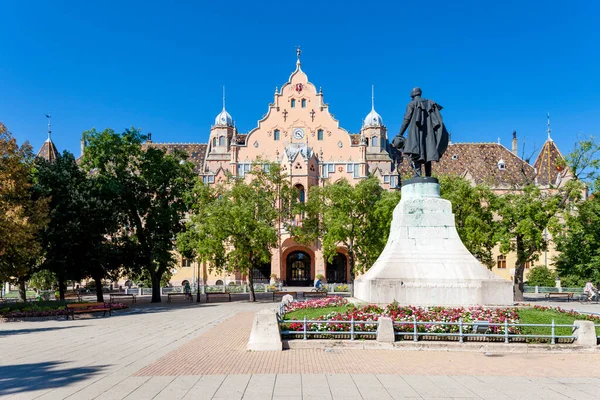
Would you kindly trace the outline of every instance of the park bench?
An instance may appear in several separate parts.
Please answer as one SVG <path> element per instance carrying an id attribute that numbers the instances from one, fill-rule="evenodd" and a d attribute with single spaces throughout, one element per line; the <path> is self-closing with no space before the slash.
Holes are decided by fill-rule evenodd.
<path id="1" fill-rule="evenodd" d="M 65 297 L 64 295 L 65 300 L 73 300 L 82 301 L 80 293 L 70 292 L 69 293 L 65 293 Z"/>
<path id="2" fill-rule="evenodd" d="M 294 297 L 296 300 L 298 292 L 293 291 L 295 292 L 279 291 L 276 291 L 272 292 L 273 297 L 273 301 L 275 301 L 276 296 L 277 297 L 281 298 L 286 295 L 290 295 Z"/>
<path id="3" fill-rule="evenodd" d="M 191 302 L 193 301 L 193 298 L 191 294 L 189 293 L 168 293 L 167 296 L 168 297 L 167 302 L 170 303 L 172 297 L 183 297 Z"/>
<path id="4" fill-rule="evenodd" d="M 120 298 L 129 297 L 132 299 L 132 303 L 136 303 L 136 296 L 133 294 L 115 293 L 111 293 L 110 296 L 110 302 L 113 303 L 113 300 L 116 298 Z"/>
<path id="5" fill-rule="evenodd" d="M 320 291 L 316 292 L 303 292 L 303 297 L 306 298 L 320 298 L 327 297 L 327 292 L 325 291 Z"/>
<path id="6" fill-rule="evenodd" d="M 107 311 L 111 317 L 112 308 L 110 303 L 99 302 L 97 303 L 70 303 L 66 304 L 67 316 L 67 321 L 69 317 L 69 314 L 74 321 L 74 315 L 77 314 L 98 312 L 102 311 L 104 313 L 103 316 L 105 316 Z"/>
<path id="7" fill-rule="evenodd" d="M 217 297 L 223 297 L 227 298 L 230 303 L 231 299 L 231 294 L 228 292 L 207 292 L 206 295 L 206 299 L 207 303 L 209 302 L 210 298 Z"/>
<path id="8" fill-rule="evenodd" d="M 549 299 L 553 297 L 560 298 L 564 298 L 568 301 L 572 300 L 573 298 L 574 293 L 572 292 L 550 292 L 546 294 L 545 297 Z"/>

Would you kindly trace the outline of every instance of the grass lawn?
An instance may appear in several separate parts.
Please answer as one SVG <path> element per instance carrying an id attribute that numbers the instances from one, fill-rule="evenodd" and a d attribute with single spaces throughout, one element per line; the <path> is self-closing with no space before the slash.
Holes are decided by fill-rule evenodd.
<path id="1" fill-rule="evenodd" d="M 562 313 L 550 310 L 538 310 L 531 308 L 526 309 L 519 309 L 518 312 L 521 323 L 526 324 L 551 324 L 553 319 L 554 319 L 555 324 L 559 324 L 572 325 L 576 318 L 572 316 Z M 551 335 L 551 327 L 522 327 L 523 333 L 526 334 L 540 334 Z M 555 328 L 555 335 L 566 336 L 572 335 L 572 329 L 568 327 L 562 327 L 558 328 Z M 596 328 L 597 334 L 600 334 L 600 328 Z"/>
<path id="2" fill-rule="evenodd" d="M 311 320 L 317 317 L 328 314 L 332 312 L 344 312 L 348 310 L 348 305 L 343 306 L 329 307 L 322 308 L 302 309 L 287 313 L 284 317 L 284 320 L 293 320 L 291 319 L 303 320 L 306 315 L 307 320 Z"/>
<path id="3" fill-rule="evenodd" d="M 18 298 L 19 296 L 19 292 L 17 291 L 11 291 L 4 294 L 4 297 L 8 299 L 9 298 Z M 26 297 L 28 298 L 32 298 L 36 296 L 36 292 L 34 291 L 26 291 Z"/>

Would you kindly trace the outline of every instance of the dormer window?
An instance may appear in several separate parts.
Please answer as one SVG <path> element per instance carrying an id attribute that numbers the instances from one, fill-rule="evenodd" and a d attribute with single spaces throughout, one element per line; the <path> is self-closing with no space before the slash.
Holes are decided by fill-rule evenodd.
<path id="1" fill-rule="evenodd" d="M 301 102 L 301 107 L 304 108 L 306 107 L 306 99 L 302 99 Z"/>
<path id="2" fill-rule="evenodd" d="M 457 160 L 458 159 L 458 155 L 457 154 L 453 154 L 451 158 L 453 160 Z"/>
<path id="3" fill-rule="evenodd" d="M 500 159 L 497 164 L 498 165 L 498 169 L 501 170 L 506 170 L 506 165 L 503 159 Z"/>
<path id="4" fill-rule="evenodd" d="M 291 107 L 294 108 L 295 108 L 296 101 L 294 100 L 296 99 L 291 99 Z"/>

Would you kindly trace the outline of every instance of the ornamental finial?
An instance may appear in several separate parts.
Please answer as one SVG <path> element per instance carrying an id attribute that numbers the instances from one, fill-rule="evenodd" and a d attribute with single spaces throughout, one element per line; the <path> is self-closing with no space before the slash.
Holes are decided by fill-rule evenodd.
<path id="1" fill-rule="evenodd" d="M 300 64 L 300 57 L 302 52 L 300 46 L 297 46 L 296 52 L 297 54 L 297 64 Z"/>

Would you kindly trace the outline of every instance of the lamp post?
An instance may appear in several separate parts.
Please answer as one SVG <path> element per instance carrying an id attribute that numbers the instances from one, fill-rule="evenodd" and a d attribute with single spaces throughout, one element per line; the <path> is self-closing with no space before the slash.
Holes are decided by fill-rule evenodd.
<path id="1" fill-rule="evenodd" d="M 197 266 L 198 264 L 197 271 L 197 298 L 196 300 L 199 304 L 200 302 L 200 264 L 201 264 L 198 260 L 197 262 Z"/>

